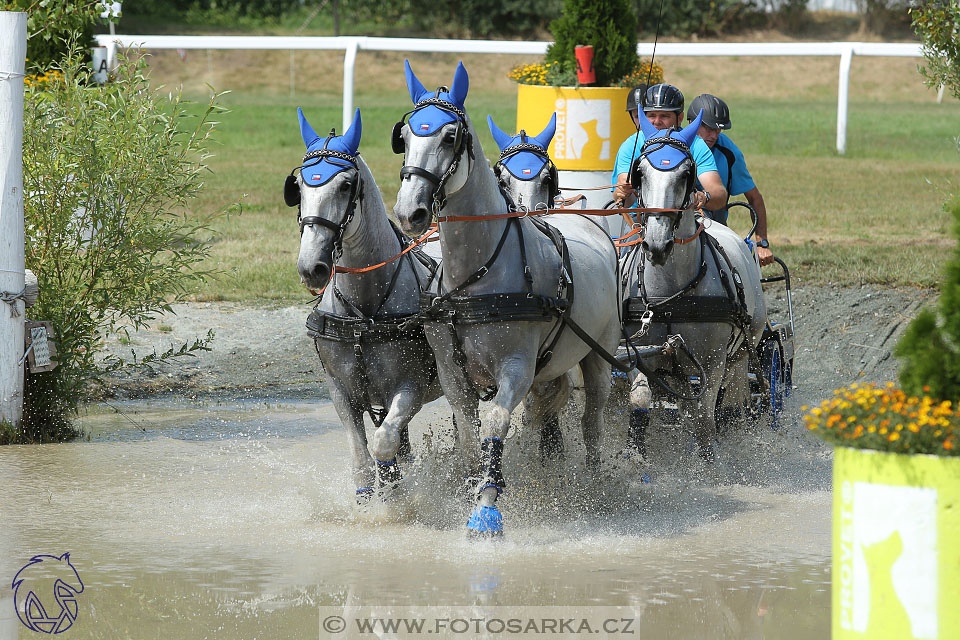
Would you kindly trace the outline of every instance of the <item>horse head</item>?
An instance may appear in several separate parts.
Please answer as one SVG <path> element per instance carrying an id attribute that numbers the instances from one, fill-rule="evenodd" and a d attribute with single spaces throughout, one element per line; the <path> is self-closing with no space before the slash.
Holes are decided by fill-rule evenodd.
<path id="1" fill-rule="evenodd" d="M 333 129 L 327 137 L 322 138 L 314 132 L 302 111 L 298 108 L 301 135 L 307 150 L 303 162 L 287 177 L 284 189 L 284 197 L 288 206 L 298 206 L 298 219 L 301 237 L 297 267 L 303 282 L 310 288 L 319 289 L 326 285 L 331 276 L 334 264 L 341 250 L 343 237 L 361 198 L 362 184 L 357 154 L 362 130 L 360 111 L 356 110 L 352 124 L 342 136 L 337 136 Z"/>
<path id="2" fill-rule="evenodd" d="M 682 130 L 658 131 L 644 116 L 639 119 L 642 130 L 646 139 L 639 157 L 635 160 L 631 169 L 631 182 L 638 194 L 640 207 L 683 210 L 688 204 L 696 181 L 696 165 L 690 150 L 696 137 L 702 116 L 702 111 L 697 118 Z M 677 232 L 691 236 L 696 225 L 693 210 L 643 214 L 645 229 L 641 249 L 653 265 L 663 265 L 671 253 Z"/>
<path id="3" fill-rule="evenodd" d="M 518 209 L 531 211 L 552 208 L 555 197 L 559 194 L 557 171 L 549 156 L 548 149 L 556 128 L 556 114 L 554 113 L 544 130 L 536 136 L 528 136 L 523 129 L 515 136 L 509 136 L 499 129 L 491 116 L 487 116 L 489 129 L 501 152 L 499 160 L 494 167 L 494 172 L 501 186 Z"/>
<path id="4" fill-rule="evenodd" d="M 469 169 L 464 158 L 464 151 L 472 160 L 473 152 L 473 137 L 472 128 L 464 110 L 464 104 L 469 88 L 469 79 L 462 62 L 457 67 L 451 87 L 440 87 L 435 91 L 428 91 L 416 77 L 408 61 L 405 61 L 406 82 L 414 107 L 409 113 L 409 120 L 404 122 L 405 115 L 394 127 L 392 142 L 394 153 L 404 153 L 404 165 L 400 172 L 401 183 L 394 212 L 404 233 L 411 236 L 419 235 L 426 231 L 433 217 L 437 215 L 448 194 L 457 192 L 465 184 Z"/>

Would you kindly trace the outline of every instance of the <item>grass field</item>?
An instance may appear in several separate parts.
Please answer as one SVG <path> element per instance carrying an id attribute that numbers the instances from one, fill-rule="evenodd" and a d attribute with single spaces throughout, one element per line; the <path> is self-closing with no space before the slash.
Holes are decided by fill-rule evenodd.
<path id="1" fill-rule="evenodd" d="M 718 93 L 730 103 L 734 125 L 731 136 L 744 151 L 751 171 L 768 205 L 771 246 L 792 268 L 798 284 L 825 283 L 935 286 L 945 254 L 954 244 L 942 204 L 955 189 L 960 158 L 955 137 L 960 131 L 960 105 L 951 97 L 936 105 L 935 92 L 923 86 L 914 59 L 854 58 L 846 156 L 835 153 L 837 62 L 836 58 L 668 58 L 663 60 L 668 80 L 680 86 L 689 100 L 701 92 Z M 298 241 L 295 212 L 282 205 L 282 179 L 300 160 L 303 150 L 296 119 L 296 106 L 302 106 L 318 133 L 341 124 L 342 54 L 321 52 L 295 54 L 297 94 L 290 96 L 290 53 L 282 52 L 190 52 L 185 62 L 173 53 L 162 52 L 151 59 L 155 84 L 183 85 L 185 92 L 202 100 L 203 82 L 234 91 L 224 99 L 231 112 L 223 117 L 208 187 L 195 209 L 206 212 L 242 198 L 244 213 L 221 221 L 213 259 L 225 274 L 198 291 L 198 299 L 295 301 L 307 298 L 295 270 Z M 375 174 L 388 207 L 394 203 L 402 159 L 389 150 L 389 135 L 394 122 L 410 105 L 403 82 L 401 54 L 363 52 L 358 56 L 356 105 L 361 108 L 364 122 L 361 152 Z M 462 56 L 472 78 L 467 108 L 478 125 L 489 112 L 503 129 L 514 128 L 516 88 L 504 75 L 521 60 L 515 56 Z M 450 82 L 458 56 L 421 54 L 410 58 L 427 87 Z M 484 125 L 478 133 L 489 158 L 496 149 Z"/>

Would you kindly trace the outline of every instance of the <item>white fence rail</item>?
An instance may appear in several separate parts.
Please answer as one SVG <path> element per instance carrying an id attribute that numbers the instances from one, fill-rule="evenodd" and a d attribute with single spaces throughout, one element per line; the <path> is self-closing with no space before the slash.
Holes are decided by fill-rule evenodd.
<path id="1" fill-rule="evenodd" d="M 117 46 L 153 49 L 306 50 L 344 50 L 343 105 L 343 129 L 347 129 L 353 114 L 354 70 L 357 52 L 361 49 L 387 51 L 543 55 L 550 43 L 542 41 L 530 42 L 478 40 L 446 40 L 352 36 L 330 37 L 231 36 L 97 35 L 98 45 L 108 47 L 108 59 L 112 66 Z M 659 43 L 656 54 L 663 57 L 682 56 L 702 57 L 721 56 L 838 56 L 840 61 L 839 68 L 836 147 L 839 154 L 845 153 L 851 61 L 854 55 L 896 57 L 922 57 L 920 44 L 841 42 L 820 42 L 816 43 Z M 640 56 L 649 56 L 653 49 L 653 43 L 639 43 L 637 49 Z"/>

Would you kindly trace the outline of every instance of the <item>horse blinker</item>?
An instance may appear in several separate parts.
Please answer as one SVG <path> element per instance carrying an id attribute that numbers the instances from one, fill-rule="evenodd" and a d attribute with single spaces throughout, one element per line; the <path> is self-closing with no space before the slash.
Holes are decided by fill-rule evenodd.
<path id="1" fill-rule="evenodd" d="M 286 177 L 284 187 L 283 195 L 285 204 L 289 207 L 291 207 L 299 205 L 301 200 L 299 184 L 295 175 L 291 174 Z"/>
<path id="2" fill-rule="evenodd" d="M 392 149 L 395 154 L 403 154 L 405 151 L 405 143 L 402 136 L 402 129 L 404 125 L 404 121 L 402 119 L 394 125 L 391 141 Z"/>

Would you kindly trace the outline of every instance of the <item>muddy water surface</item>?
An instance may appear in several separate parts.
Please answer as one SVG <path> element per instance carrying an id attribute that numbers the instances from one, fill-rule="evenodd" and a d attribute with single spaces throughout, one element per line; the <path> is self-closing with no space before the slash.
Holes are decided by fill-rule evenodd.
<path id="1" fill-rule="evenodd" d="M 795 423 L 776 433 L 763 426 L 725 437 L 718 465 L 706 469 L 690 456 L 685 438 L 663 427 L 651 443 L 651 463 L 642 467 L 615 456 L 619 437 L 612 427 L 605 438 L 609 456 L 600 473 L 588 474 L 578 462 L 544 468 L 535 459 L 536 441 L 520 424 L 507 445 L 507 492 L 500 501 L 508 533 L 502 542 L 470 542 L 463 531 L 470 504 L 460 495 L 445 435 L 448 410 L 441 401 L 419 415 L 411 431 L 418 461 L 405 468 L 405 489 L 390 497 L 390 504 L 359 513 L 353 504 L 345 435 L 329 402 L 197 404 L 171 401 L 118 404 L 122 414 L 102 406 L 83 419 L 89 442 L 0 449 L 0 582 L 0 638 L 37 638 L 15 618 L 10 580 L 32 555 L 69 553 L 83 584 L 77 620 L 64 638 L 319 638 L 319 608 L 332 605 L 562 605 L 578 608 L 602 605 L 630 607 L 638 622 L 633 638 L 826 638 L 829 634 L 829 570 L 830 524 L 829 453 L 803 436 Z M 572 461 L 581 458 L 576 435 L 568 428 L 567 454 Z"/>

